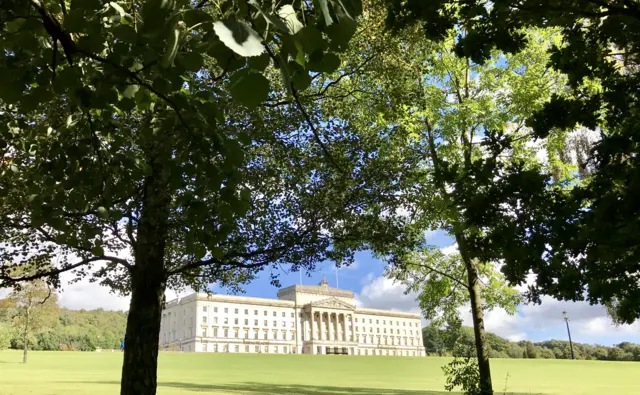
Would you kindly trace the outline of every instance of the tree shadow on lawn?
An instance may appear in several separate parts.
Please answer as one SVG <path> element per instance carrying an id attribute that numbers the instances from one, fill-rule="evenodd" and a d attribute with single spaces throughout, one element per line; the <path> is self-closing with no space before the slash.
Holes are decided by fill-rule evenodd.
<path id="1" fill-rule="evenodd" d="M 330 386 L 294 385 L 286 385 L 248 382 L 246 383 L 224 384 L 201 384 L 181 382 L 158 382 L 158 387 L 166 387 L 195 392 L 206 392 L 210 393 L 218 391 L 223 391 L 227 393 L 233 393 L 253 395 L 272 395 L 276 394 L 295 395 L 333 395 L 346 394 L 361 395 L 440 395 L 461 394 L 457 392 L 438 391 L 428 390 L 391 389 L 377 388 L 344 387 Z M 120 381 L 76 381 L 73 383 L 82 383 L 101 384 L 120 385 Z M 507 392 L 495 391 L 495 395 L 543 395 L 545 394 Z"/>
<path id="2" fill-rule="evenodd" d="M 168 387 L 197 392 L 209 392 L 213 391 L 236 392 L 240 394 L 267 395 L 279 394 L 302 395 L 334 395 L 338 394 L 369 395 L 448 395 L 453 393 L 446 391 L 414 390 L 348 387 L 299 385 L 286 385 L 259 383 L 215 384 L 199 384 L 179 382 L 159 382 L 158 387 Z M 496 395 L 540 395 L 542 394 L 506 393 L 496 391 Z"/>

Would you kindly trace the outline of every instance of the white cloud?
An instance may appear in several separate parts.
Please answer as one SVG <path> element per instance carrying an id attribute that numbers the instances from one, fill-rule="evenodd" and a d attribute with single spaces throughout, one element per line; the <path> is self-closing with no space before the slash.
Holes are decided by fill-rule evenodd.
<path id="1" fill-rule="evenodd" d="M 447 247 L 441 248 L 441 252 L 446 255 L 452 255 L 450 254 L 458 253 L 458 248 L 457 243 L 455 243 Z"/>
<path id="2" fill-rule="evenodd" d="M 562 312 L 567 310 L 574 342 L 580 342 L 610 344 L 620 340 L 621 335 L 630 342 L 640 342 L 640 321 L 630 325 L 614 326 L 603 307 L 599 306 L 592 306 L 585 302 L 562 302 L 549 297 L 543 297 L 541 305 L 520 305 L 515 315 L 509 315 L 504 309 L 495 309 L 485 313 L 485 326 L 486 330 L 513 341 L 532 339 L 536 341 L 548 339 L 564 339 L 566 331 Z M 375 276 L 370 273 L 363 280 L 363 287 L 360 293 L 356 295 L 356 304 L 360 307 L 375 308 L 409 312 L 420 312 L 415 293 L 405 294 L 405 289 L 402 284 L 382 276 Z M 471 313 L 468 305 L 459 309 L 464 325 L 472 326 Z M 456 249 L 454 245 L 444 249 L 450 251 Z M 530 276 L 529 281 L 533 281 L 534 277 Z"/>
<path id="3" fill-rule="evenodd" d="M 356 295 L 356 301 L 357 305 L 362 307 L 392 310 L 406 312 L 420 312 L 416 299 L 417 295 L 412 293 L 404 294 L 405 289 L 403 285 L 383 276 L 375 277 L 370 273 L 366 278 L 368 282 L 362 289 L 360 293 Z"/>

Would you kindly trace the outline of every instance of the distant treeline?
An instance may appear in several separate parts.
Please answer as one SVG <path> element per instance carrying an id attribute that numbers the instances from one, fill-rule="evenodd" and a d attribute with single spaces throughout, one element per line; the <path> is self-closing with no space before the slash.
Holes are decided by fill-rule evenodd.
<path id="1" fill-rule="evenodd" d="M 514 358 L 571 359 L 570 341 L 552 340 L 534 343 L 529 341 L 513 342 L 491 333 L 487 333 L 487 341 L 491 358 Z M 619 361 L 640 361 L 640 345 L 626 342 L 610 347 L 577 343 L 573 342 L 575 359 L 588 360 Z M 452 351 L 447 347 L 446 342 L 447 337 L 445 331 L 429 326 L 423 329 L 423 340 L 428 355 L 452 355 Z M 467 345 L 470 350 L 474 347 L 473 328 L 462 326 L 458 342 Z"/>
<path id="2" fill-rule="evenodd" d="M 107 349 L 118 349 L 125 332 L 127 314 L 125 312 L 98 310 L 72 310 L 61 308 L 51 309 L 46 320 L 42 320 L 42 325 L 36 326 L 30 335 L 29 348 L 33 350 L 60 350 L 93 351 L 98 348 Z M 7 348 L 22 349 L 23 341 L 19 328 L 15 324 L 21 312 L 10 299 L 1 299 L 0 304 L 0 349 Z"/>

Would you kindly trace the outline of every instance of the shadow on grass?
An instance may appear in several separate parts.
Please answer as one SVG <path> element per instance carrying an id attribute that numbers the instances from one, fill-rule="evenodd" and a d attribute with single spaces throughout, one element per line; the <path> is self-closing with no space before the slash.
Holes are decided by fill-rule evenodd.
<path id="1" fill-rule="evenodd" d="M 201 384 L 181 382 L 159 382 L 157 387 L 165 387 L 194 392 L 207 392 L 209 393 L 219 391 L 227 393 L 234 393 L 252 395 L 272 395 L 276 394 L 297 395 L 336 395 L 341 394 L 345 395 L 349 394 L 358 395 L 440 395 L 461 394 L 457 392 L 438 391 L 428 390 L 391 389 L 373 388 L 349 387 L 325 386 L 299 385 L 287 385 L 260 383 L 251 383 L 253 382 L 230 384 Z M 79 383 L 106 384 L 119 385 L 120 381 L 84 381 Z M 502 392 L 496 390 L 495 395 L 542 395 L 544 394 Z"/>
<path id="2" fill-rule="evenodd" d="M 175 382 L 162 382 L 157 384 L 160 387 L 168 387 L 197 392 L 207 392 L 214 391 L 235 392 L 242 394 L 264 395 L 283 394 L 310 395 L 329 395 L 342 394 L 365 395 L 448 395 L 453 393 L 445 391 L 417 390 L 386 389 L 376 388 L 345 387 L 327 386 L 295 385 L 285 385 L 258 383 L 218 384 L 199 384 Z M 535 394 L 513 393 L 509 392 L 504 395 L 537 395 Z M 503 395 L 502 392 L 496 392 L 496 395 Z"/>

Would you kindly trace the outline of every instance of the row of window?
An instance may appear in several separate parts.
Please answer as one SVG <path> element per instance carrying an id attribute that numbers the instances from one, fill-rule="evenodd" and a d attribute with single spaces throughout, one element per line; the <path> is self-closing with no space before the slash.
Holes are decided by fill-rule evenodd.
<path id="1" fill-rule="evenodd" d="M 409 326 L 413 326 L 417 327 L 418 326 L 418 322 L 414 322 L 414 323 L 409 322 Z M 376 319 L 374 324 L 378 325 L 380 324 L 380 320 Z M 367 319 L 361 318 L 361 323 L 366 323 Z M 393 326 L 393 321 L 389 319 L 389 325 Z M 402 326 L 406 326 L 407 322 L 403 320 L 402 325 Z M 396 326 L 400 326 L 400 321 L 394 321 L 396 322 Z M 371 324 L 373 323 L 373 319 L 368 319 L 370 325 Z M 382 324 L 386 326 L 386 320 L 382 320 Z M 355 322 L 357 323 L 359 318 L 355 318 Z"/>
<path id="2" fill-rule="evenodd" d="M 263 339 L 268 340 L 295 340 L 295 332 L 293 331 L 279 330 L 271 330 L 272 336 L 270 339 L 268 338 L 269 332 L 268 330 L 263 330 Z M 229 338 L 229 328 L 223 328 L 220 331 L 219 328 L 212 328 L 212 331 L 209 331 L 204 327 L 201 332 L 201 337 L 207 337 L 210 335 L 213 337 L 219 337 L 220 334 L 222 334 L 224 338 Z M 241 339 L 249 339 L 249 330 L 245 329 L 242 333 L 239 329 L 234 329 L 232 333 L 234 338 Z M 253 339 L 259 339 L 259 335 L 260 331 L 256 329 L 253 332 Z M 240 333 L 244 335 L 243 337 L 240 337 Z M 289 333 L 289 336 L 286 335 Z"/>
<path id="3" fill-rule="evenodd" d="M 362 331 L 363 332 L 367 332 L 367 328 L 363 326 Z M 396 329 L 396 334 L 401 334 L 400 329 Z M 383 333 L 387 334 L 387 328 L 383 328 Z M 370 327 L 369 330 L 370 333 L 373 333 L 373 327 Z M 389 331 L 390 334 L 393 334 L 393 328 L 390 328 Z M 409 335 L 413 335 L 413 330 L 409 330 Z M 358 327 L 357 325 L 355 330 L 356 332 L 360 332 Z M 375 333 L 380 333 L 380 328 L 376 328 L 377 332 Z M 404 334 L 407 335 L 407 331 L 408 330 L 404 329 Z M 416 331 L 417 335 L 418 331 Z"/>
<path id="4" fill-rule="evenodd" d="M 230 321 L 229 317 L 224 317 L 222 321 L 224 325 L 228 325 Z M 233 318 L 233 325 L 239 325 L 241 319 L 237 318 Z M 207 324 L 208 320 L 206 316 L 202 316 L 202 324 Z M 253 323 L 254 327 L 259 325 L 259 320 L 254 318 Z M 287 321 L 283 320 L 280 326 L 283 327 L 287 327 Z M 213 317 L 213 324 L 218 324 L 218 317 Z M 249 319 L 244 319 L 244 326 L 249 326 Z M 278 320 L 273 320 L 272 322 L 274 327 L 278 326 Z M 294 328 L 294 322 L 289 320 L 289 327 Z M 269 323 L 268 320 L 264 320 L 263 323 L 264 326 L 268 326 Z"/>
<path id="5" fill-rule="evenodd" d="M 253 352 L 258 353 L 262 352 L 267 353 L 271 352 L 276 354 L 281 353 L 288 354 L 290 349 L 289 346 L 267 346 L 253 345 L 255 346 L 248 345 L 244 345 L 244 353 L 250 353 L 253 347 Z M 233 352 L 237 353 L 241 352 L 241 346 L 237 344 L 236 345 L 224 344 L 202 344 L 203 351 L 208 352 Z"/>
<path id="6" fill-rule="evenodd" d="M 384 343 L 384 345 L 406 345 L 404 346 L 413 345 L 419 345 L 419 338 L 409 337 L 384 336 L 364 335 L 356 335 L 356 340 L 359 344 L 362 341 L 363 344 L 376 344 L 380 345 Z M 374 342 L 377 336 L 377 343 Z"/>
<path id="7" fill-rule="evenodd" d="M 203 305 L 202 310 L 204 313 L 208 312 L 208 307 Z M 234 314 L 238 315 L 240 311 L 239 307 L 234 309 Z M 229 313 L 229 309 L 230 308 L 226 307 L 224 309 L 224 313 L 227 314 Z M 249 309 L 244 309 L 244 315 L 249 315 Z M 216 313 L 218 312 L 218 307 L 214 306 L 213 308 L 213 312 Z M 264 316 L 268 316 L 268 311 L 264 309 L 263 314 Z M 272 313 L 273 317 L 277 317 L 277 313 L 276 311 L 272 311 Z M 254 310 L 254 315 L 259 315 L 259 310 Z M 282 317 L 285 318 L 286 316 L 286 312 L 281 312 Z M 290 318 L 294 318 L 294 314 L 292 311 L 290 314 Z"/>

